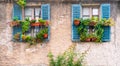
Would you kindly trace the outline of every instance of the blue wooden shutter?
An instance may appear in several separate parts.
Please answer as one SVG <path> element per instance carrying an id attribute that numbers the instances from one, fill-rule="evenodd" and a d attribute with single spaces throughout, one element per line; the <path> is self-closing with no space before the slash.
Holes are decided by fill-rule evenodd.
<path id="1" fill-rule="evenodd" d="M 110 4 L 101 4 L 101 14 L 102 18 L 106 18 L 106 19 L 110 18 Z M 110 41 L 110 31 L 111 33 L 110 29 L 111 30 L 110 26 L 104 26 L 104 31 L 102 39 L 103 43 L 104 42 Z"/>
<path id="2" fill-rule="evenodd" d="M 13 9 L 13 14 L 12 18 L 17 17 L 18 17 L 19 20 L 22 20 L 22 10 L 20 6 L 15 3 L 14 2 Z M 22 29 L 21 26 L 14 26 L 13 29 L 13 38 L 15 34 L 20 33 L 20 41 L 22 41 L 21 37 L 22 33 Z"/>
<path id="3" fill-rule="evenodd" d="M 50 4 L 43 4 L 41 7 L 41 15 L 42 19 L 46 20 L 50 20 Z M 48 39 L 45 40 L 48 40 L 50 39 L 50 26 L 48 26 Z"/>
<path id="4" fill-rule="evenodd" d="M 22 10 L 20 6 L 18 4 L 14 3 L 13 8 L 13 18 L 16 17 L 18 17 L 19 20 L 22 20 Z"/>
<path id="5" fill-rule="evenodd" d="M 73 24 L 74 19 L 76 18 L 80 18 L 80 12 L 81 8 L 80 4 L 73 4 L 72 7 L 72 41 L 80 41 L 80 36 L 77 31 L 77 27 Z"/>

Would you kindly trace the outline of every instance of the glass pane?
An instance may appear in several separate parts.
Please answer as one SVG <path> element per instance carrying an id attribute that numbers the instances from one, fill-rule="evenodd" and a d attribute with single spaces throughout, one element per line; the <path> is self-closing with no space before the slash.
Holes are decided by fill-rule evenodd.
<path id="1" fill-rule="evenodd" d="M 92 13 L 93 11 L 93 15 L 98 15 L 98 8 L 93 8 Z"/>
<path id="2" fill-rule="evenodd" d="M 35 8 L 35 16 L 39 16 L 40 14 L 40 8 Z"/>
<path id="3" fill-rule="evenodd" d="M 25 16 L 32 16 L 32 8 L 25 8 Z"/>
<path id="4" fill-rule="evenodd" d="M 90 8 L 83 8 L 83 15 L 90 15 Z"/>

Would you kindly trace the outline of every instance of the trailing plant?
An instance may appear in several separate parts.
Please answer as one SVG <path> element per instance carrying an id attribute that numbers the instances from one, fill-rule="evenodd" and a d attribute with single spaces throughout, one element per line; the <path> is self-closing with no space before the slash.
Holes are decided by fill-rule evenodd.
<path id="1" fill-rule="evenodd" d="M 88 26 L 91 21 L 90 19 L 83 19 L 82 21 L 83 25 Z"/>
<path id="2" fill-rule="evenodd" d="M 95 26 L 99 20 L 98 21 L 98 17 L 92 17 L 90 22 L 89 25 L 91 26 Z"/>
<path id="3" fill-rule="evenodd" d="M 28 35 L 22 35 L 22 40 L 26 42 L 27 42 L 31 41 L 32 37 Z"/>
<path id="4" fill-rule="evenodd" d="M 30 22 L 25 20 L 26 21 L 22 21 L 22 31 L 23 35 L 26 31 L 28 31 L 30 26 Z"/>
<path id="5" fill-rule="evenodd" d="M 100 24 L 99 24 L 94 28 L 96 29 L 95 34 L 96 36 L 97 34 L 97 42 L 102 42 L 101 39 L 102 39 L 104 30 L 102 25 Z"/>
<path id="6" fill-rule="evenodd" d="M 89 41 L 96 42 L 101 42 L 102 40 L 104 29 L 103 28 L 103 24 L 104 20 L 102 21 L 100 21 L 98 22 L 98 18 L 92 18 L 92 20 L 90 19 L 81 19 L 81 23 L 77 28 L 78 33 L 80 36 L 80 41 L 84 41 L 91 42 Z M 96 25 L 94 25 L 95 32 L 91 33 L 88 32 L 89 25 L 91 21 L 94 22 L 98 23 Z"/>
<path id="7" fill-rule="evenodd" d="M 17 4 L 23 8 L 26 6 L 26 0 L 18 0 L 17 3 Z"/>
<path id="8" fill-rule="evenodd" d="M 103 24 L 105 26 L 113 26 L 115 22 L 113 22 L 115 21 L 111 18 L 107 19 L 103 19 L 105 20 Z"/>
<path id="9" fill-rule="evenodd" d="M 41 40 L 42 42 L 45 38 L 44 37 L 45 34 L 48 34 L 48 28 L 44 28 L 40 30 L 36 36 L 36 38 Z"/>
<path id="10" fill-rule="evenodd" d="M 88 50 L 81 54 L 77 53 L 73 50 L 75 50 L 75 46 L 77 45 L 73 45 L 71 46 L 70 47 L 70 48 L 62 54 L 60 54 L 56 57 L 53 56 L 52 52 L 49 52 L 48 56 L 49 58 L 49 66 L 83 66 L 83 62 L 84 58 L 86 55 Z"/>

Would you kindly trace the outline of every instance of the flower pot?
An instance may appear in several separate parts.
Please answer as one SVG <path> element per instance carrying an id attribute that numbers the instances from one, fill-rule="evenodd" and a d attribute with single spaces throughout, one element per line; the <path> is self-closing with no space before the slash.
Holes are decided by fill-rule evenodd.
<path id="1" fill-rule="evenodd" d="M 94 37 L 90 39 L 92 40 L 90 41 L 94 42 L 98 39 L 95 37 Z"/>
<path id="2" fill-rule="evenodd" d="M 37 22 L 35 23 L 31 23 L 31 26 L 41 26 L 41 23 Z"/>
<path id="3" fill-rule="evenodd" d="M 48 34 L 45 34 L 43 35 L 44 39 L 48 38 Z"/>
<path id="4" fill-rule="evenodd" d="M 86 42 L 90 42 L 91 40 L 91 38 L 86 38 L 85 40 Z"/>
<path id="5" fill-rule="evenodd" d="M 36 39 L 37 44 L 38 43 L 43 42 L 39 39 Z"/>
<path id="6" fill-rule="evenodd" d="M 74 20 L 74 25 L 77 26 L 81 23 L 80 22 L 79 20 Z"/>
<path id="7" fill-rule="evenodd" d="M 11 22 L 10 21 L 10 25 L 11 27 L 15 26 L 19 26 L 21 24 L 19 22 L 15 21 Z"/>
<path id="8" fill-rule="evenodd" d="M 90 21 L 89 26 L 94 26 L 98 23 L 95 22 L 91 22 Z"/>

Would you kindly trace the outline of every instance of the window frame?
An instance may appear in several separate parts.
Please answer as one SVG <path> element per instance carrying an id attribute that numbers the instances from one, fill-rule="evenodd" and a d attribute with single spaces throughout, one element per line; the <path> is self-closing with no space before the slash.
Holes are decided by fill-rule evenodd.
<path id="1" fill-rule="evenodd" d="M 21 13 L 25 16 L 23 17 L 25 20 L 26 15 L 25 14 L 25 8 L 32 8 L 32 14 L 31 19 L 36 19 L 36 17 L 37 17 L 41 18 L 41 6 L 27 6 L 24 8 L 24 12 Z M 39 14 L 40 15 L 36 16 L 35 11 L 36 8 L 39 8 L 40 10 Z"/>
<path id="2" fill-rule="evenodd" d="M 82 7 L 81 14 L 82 19 L 84 15 L 85 16 L 84 14 L 83 16 L 83 8 L 89 8 L 90 12 L 89 13 L 90 19 L 93 15 L 93 8 L 97 8 L 98 10 L 98 18 L 100 19 L 101 14 L 100 5 L 84 5 L 84 4 L 80 7 Z M 96 14 L 95 16 L 97 16 Z M 87 14 L 87 16 L 88 16 L 88 15 Z"/>

